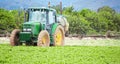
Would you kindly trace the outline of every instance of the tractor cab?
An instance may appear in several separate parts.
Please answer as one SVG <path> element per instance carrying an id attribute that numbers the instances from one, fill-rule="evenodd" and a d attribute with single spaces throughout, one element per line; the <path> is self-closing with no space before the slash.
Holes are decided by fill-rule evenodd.
<path id="1" fill-rule="evenodd" d="M 50 9 L 50 8 L 44 8 L 43 6 L 42 8 L 34 8 L 34 7 L 32 7 L 27 9 L 27 14 L 24 15 L 27 16 L 25 17 L 25 21 L 27 21 L 27 22 L 40 22 L 41 24 L 52 24 L 52 23 L 55 23 L 56 20 L 56 11 L 54 9 Z M 26 17 L 28 17 L 26 18 Z"/>

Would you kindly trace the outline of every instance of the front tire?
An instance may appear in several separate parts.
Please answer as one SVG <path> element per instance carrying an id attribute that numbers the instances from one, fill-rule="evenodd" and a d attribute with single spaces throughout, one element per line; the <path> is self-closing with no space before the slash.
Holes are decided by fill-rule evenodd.
<path id="1" fill-rule="evenodd" d="M 14 29 L 11 34 L 10 39 L 10 44 L 11 46 L 15 46 L 19 45 L 19 36 L 20 30 L 18 29 Z"/>
<path id="2" fill-rule="evenodd" d="M 38 38 L 37 46 L 43 46 L 48 47 L 50 44 L 50 38 L 49 33 L 45 30 L 44 30 L 40 32 Z"/>
<path id="3" fill-rule="evenodd" d="M 61 25 L 57 26 L 57 27 L 53 35 L 54 43 L 53 45 L 56 46 L 63 46 L 64 44 L 65 35 L 64 34 L 64 30 L 62 26 Z"/>

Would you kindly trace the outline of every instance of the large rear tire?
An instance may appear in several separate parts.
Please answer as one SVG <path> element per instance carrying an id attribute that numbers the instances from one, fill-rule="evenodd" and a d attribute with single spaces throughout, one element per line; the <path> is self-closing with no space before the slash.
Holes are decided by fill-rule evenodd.
<path id="1" fill-rule="evenodd" d="M 20 30 L 18 29 L 14 29 L 11 34 L 10 39 L 10 45 L 12 46 L 16 46 L 20 44 L 19 41 L 19 36 Z"/>
<path id="2" fill-rule="evenodd" d="M 65 35 L 64 34 L 64 28 L 60 25 L 58 26 L 57 27 L 53 35 L 54 43 L 53 45 L 56 46 L 63 46 L 64 44 Z"/>
<path id="3" fill-rule="evenodd" d="M 45 30 L 44 30 L 40 32 L 38 38 L 37 46 L 42 46 L 45 47 L 43 46 L 48 47 L 50 44 L 50 38 L 49 33 Z"/>

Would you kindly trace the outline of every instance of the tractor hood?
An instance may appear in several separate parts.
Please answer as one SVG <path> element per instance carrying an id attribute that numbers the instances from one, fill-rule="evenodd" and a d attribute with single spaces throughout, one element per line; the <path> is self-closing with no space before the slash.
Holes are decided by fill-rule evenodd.
<path id="1" fill-rule="evenodd" d="M 33 24 L 33 22 L 27 22 L 23 23 L 23 28 L 30 28 Z"/>
<path id="2" fill-rule="evenodd" d="M 26 22 L 24 23 L 23 24 L 23 28 L 32 28 L 32 26 L 36 26 L 41 24 L 38 22 Z"/>
<path id="3" fill-rule="evenodd" d="M 23 24 L 23 32 L 30 32 L 34 34 L 34 35 L 38 35 L 40 30 L 41 30 L 41 23 L 39 22 L 26 22 L 24 23 Z"/>
<path id="4" fill-rule="evenodd" d="M 37 23 L 39 22 L 37 22 L 27 22 L 23 23 L 23 25 L 32 25 Z M 41 23 L 39 23 L 39 24 L 40 24 Z"/>
<path id="5" fill-rule="evenodd" d="M 31 24 L 36 22 L 24 22 L 26 23 L 22 23 L 25 24 Z"/>

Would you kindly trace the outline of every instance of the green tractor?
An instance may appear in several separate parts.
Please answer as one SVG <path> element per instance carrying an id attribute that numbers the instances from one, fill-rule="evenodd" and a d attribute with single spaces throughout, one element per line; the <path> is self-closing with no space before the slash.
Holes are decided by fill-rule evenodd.
<path id="1" fill-rule="evenodd" d="M 25 21 L 22 26 L 22 27 L 21 31 L 20 29 L 14 29 L 11 34 L 10 39 L 10 44 L 13 46 L 22 45 L 24 42 L 26 45 L 30 45 L 45 46 L 49 46 L 51 45 L 56 46 L 60 46 L 64 45 L 65 34 L 65 30 L 63 25 L 58 21 L 57 22 L 57 17 L 56 10 L 51 8 L 35 7 L 30 7 L 32 8 L 28 8 L 26 11 L 25 16 Z"/>

